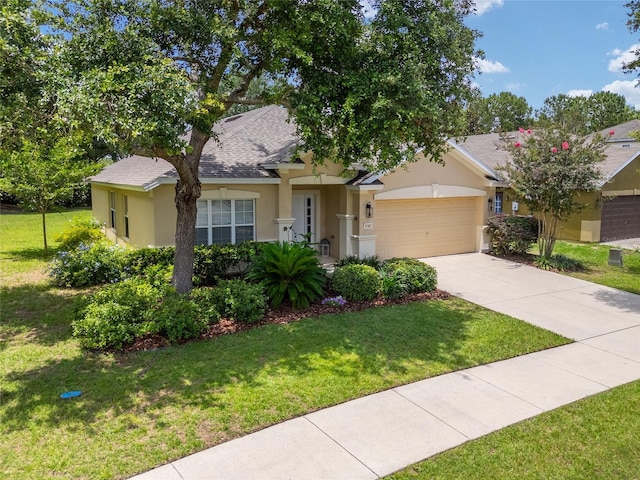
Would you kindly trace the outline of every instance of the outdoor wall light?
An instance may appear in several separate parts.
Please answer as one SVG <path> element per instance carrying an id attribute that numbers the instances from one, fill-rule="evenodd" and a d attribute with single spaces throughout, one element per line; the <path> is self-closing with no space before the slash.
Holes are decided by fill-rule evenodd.
<path id="1" fill-rule="evenodd" d="M 366 217 L 368 218 L 372 218 L 373 216 L 373 207 L 371 202 L 367 202 L 365 209 L 366 211 Z"/>
<path id="2" fill-rule="evenodd" d="M 493 198 L 489 198 L 488 201 L 488 211 L 493 211 Z"/>

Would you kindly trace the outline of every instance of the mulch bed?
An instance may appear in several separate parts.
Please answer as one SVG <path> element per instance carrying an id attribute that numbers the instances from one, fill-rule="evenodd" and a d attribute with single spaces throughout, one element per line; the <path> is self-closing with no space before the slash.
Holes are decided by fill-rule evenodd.
<path id="1" fill-rule="evenodd" d="M 319 302 L 311 305 L 306 309 L 296 310 L 289 305 L 282 304 L 278 309 L 269 310 L 262 321 L 251 324 L 238 322 L 224 318 L 209 327 L 198 339 L 204 340 L 248 330 L 270 324 L 287 324 L 304 318 L 315 317 L 326 314 L 333 314 L 360 311 L 381 306 L 403 304 L 420 301 L 449 299 L 451 295 L 444 291 L 436 289 L 436 291 L 406 295 L 402 299 L 392 300 L 379 298 L 371 301 L 355 302 L 349 302 L 343 306 L 323 305 Z M 141 338 L 124 348 L 124 352 L 133 352 L 158 349 L 167 347 L 171 344 L 166 338 L 159 335 L 150 335 Z"/>

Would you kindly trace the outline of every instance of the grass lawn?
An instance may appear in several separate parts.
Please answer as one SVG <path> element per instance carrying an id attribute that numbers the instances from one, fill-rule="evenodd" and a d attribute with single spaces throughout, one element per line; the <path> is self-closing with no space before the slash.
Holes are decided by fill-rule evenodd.
<path id="1" fill-rule="evenodd" d="M 426 479 L 432 480 L 481 479 L 503 480 L 521 479 L 573 479 L 577 480 L 592 479 L 627 480 L 640 478 L 640 441 L 638 437 L 640 426 L 640 381 L 636 381 L 566 406 L 512 426 L 460 446 L 403 470 L 389 477 L 394 480 L 409 480 Z"/>
<path id="2" fill-rule="evenodd" d="M 608 265 L 608 258 L 610 247 L 606 245 L 558 241 L 554 249 L 554 254 L 562 254 L 573 259 L 581 261 L 585 265 L 586 271 L 566 274 L 595 283 L 615 288 L 640 295 L 640 251 L 624 250 L 623 255 L 623 267 L 613 266 Z"/>
<path id="3" fill-rule="evenodd" d="M 312 318 L 286 325 L 271 325 L 229 336 L 153 351 L 125 354 L 99 354 L 81 350 L 70 331 L 74 297 L 86 292 L 62 290 L 49 286 L 41 275 L 32 272 L 46 265 L 37 254 L 41 235 L 21 231 L 33 222 L 8 215 L 2 219 L 0 357 L 0 476 L 4 479 L 65 478 L 121 478 L 301 414 L 415 380 L 566 343 L 568 339 L 457 299 L 383 307 L 366 311 Z M 82 390 L 82 396 L 64 401 L 59 395 L 68 390 Z"/>

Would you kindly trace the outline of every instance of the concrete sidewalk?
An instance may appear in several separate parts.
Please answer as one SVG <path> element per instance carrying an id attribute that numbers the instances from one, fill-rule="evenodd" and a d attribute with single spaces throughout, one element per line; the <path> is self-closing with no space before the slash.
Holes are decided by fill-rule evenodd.
<path id="1" fill-rule="evenodd" d="M 640 378 L 640 296 L 635 295 L 481 254 L 468 254 L 425 259 L 438 270 L 439 288 L 496 311 L 502 312 L 574 339 L 576 343 L 429 379 L 358 399 L 294 419 L 181 459 L 135 477 L 139 480 L 252 479 L 375 479 L 470 440 L 541 413 Z"/>

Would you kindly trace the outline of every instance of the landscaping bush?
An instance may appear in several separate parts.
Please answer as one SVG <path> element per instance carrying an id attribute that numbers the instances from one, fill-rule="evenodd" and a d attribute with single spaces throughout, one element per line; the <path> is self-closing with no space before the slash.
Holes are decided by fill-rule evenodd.
<path id="1" fill-rule="evenodd" d="M 403 276 L 393 272 L 381 272 L 382 283 L 381 286 L 381 292 L 384 298 L 395 300 L 404 297 L 408 292 L 408 288 L 405 282 Z"/>
<path id="2" fill-rule="evenodd" d="M 94 219 L 86 219 L 79 217 L 74 217 L 69 226 L 64 229 L 62 233 L 55 237 L 55 241 L 60 243 L 59 249 L 63 251 L 68 251 L 76 249 L 82 244 L 90 245 L 104 238 L 101 229 L 101 223 Z"/>
<path id="3" fill-rule="evenodd" d="M 128 251 L 126 270 L 132 276 L 144 274 L 150 267 L 165 267 L 172 266 L 174 261 L 175 247 L 147 247 Z"/>
<path id="4" fill-rule="evenodd" d="M 377 270 L 381 269 L 382 262 L 377 255 L 368 256 L 361 258 L 355 255 L 351 255 L 338 260 L 334 264 L 335 268 L 337 268 L 353 264 L 359 264 L 368 265 L 372 267 Z"/>
<path id="5" fill-rule="evenodd" d="M 195 287 L 190 293 L 190 297 L 194 303 L 198 306 L 201 318 L 203 318 L 209 324 L 217 323 L 220 319 L 220 314 L 216 306 L 219 296 L 214 292 L 214 288 L 208 287 Z"/>
<path id="6" fill-rule="evenodd" d="M 583 270 L 584 266 L 581 262 L 561 254 L 557 254 L 550 257 L 538 256 L 534 262 L 537 267 L 544 270 L 554 270 L 564 272 L 571 272 Z"/>
<path id="7" fill-rule="evenodd" d="M 151 334 L 159 334 L 174 342 L 196 337 L 206 329 L 210 319 L 214 316 L 210 311 L 204 316 L 201 307 L 192 298 L 178 294 L 170 285 L 155 285 L 141 277 L 133 277 L 112 285 L 105 286 L 80 304 L 72 325 L 73 335 L 79 338 L 83 347 L 97 349 L 120 349 L 141 337 Z"/>
<path id="8" fill-rule="evenodd" d="M 375 299 L 381 290 L 382 280 L 376 269 L 368 265 L 356 264 L 351 264 L 342 267 L 336 268 L 332 278 L 332 287 L 334 291 L 350 301 L 362 301 Z"/>
<path id="9" fill-rule="evenodd" d="M 306 308 L 310 302 L 322 296 L 326 280 L 326 273 L 319 264 L 316 250 L 297 244 L 292 244 L 285 242 L 276 242 L 263 245 L 261 253 L 253 258 L 247 278 L 261 283 L 273 306 L 277 308 L 285 299 L 290 301 L 293 308 Z"/>
<path id="10" fill-rule="evenodd" d="M 55 285 L 74 288 L 118 282 L 126 276 L 127 250 L 104 240 L 89 245 L 81 244 L 78 248 L 67 251 L 60 251 L 49 264 L 49 274 Z"/>
<path id="11" fill-rule="evenodd" d="M 488 232 L 491 237 L 491 242 L 492 252 L 498 256 L 502 256 L 511 254 L 522 255 L 526 254 L 529 249 L 537 240 L 538 224 L 536 219 L 532 217 L 501 215 L 492 216 L 488 221 Z"/>
<path id="12" fill-rule="evenodd" d="M 232 279 L 230 280 L 221 280 L 217 286 L 210 288 L 208 293 L 211 304 L 221 316 L 229 319 L 247 323 L 254 323 L 260 321 L 264 316 L 266 312 L 268 299 L 264 292 L 263 287 L 259 284 L 251 284 L 239 279 Z"/>
<path id="13" fill-rule="evenodd" d="M 244 275 L 246 267 L 254 256 L 259 254 L 262 248 L 262 243 L 250 241 L 238 244 L 220 245 L 196 246 L 194 252 L 194 268 L 193 281 L 195 286 L 214 286 L 220 280 Z"/>
<path id="14" fill-rule="evenodd" d="M 398 283 L 405 286 L 407 293 L 418 293 L 432 291 L 437 287 L 437 274 L 435 269 L 429 265 L 416 259 L 406 258 L 393 258 L 384 261 L 382 267 L 381 271 L 391 277 L 397 279 Z"/>
<path id="15" fill-rule="evenodd" d="M 87 348 L 103 349 L 110 348 L 121 349 L 125 344 L 133 342 L 137 338 L 150 334 L 159 332 L 159 325 L 155 322 L 151 313 L 162 300 L 163 293 L 161 289 L 150 284 L 142 278 L 131 278 L 115 284 L 106 286 L 94 294 L 88 301 L 84 307 L 80 308 L 76 315 L 76 319 L 72 322 L 73 335 L 79 338 L 81 345 Z"/>

